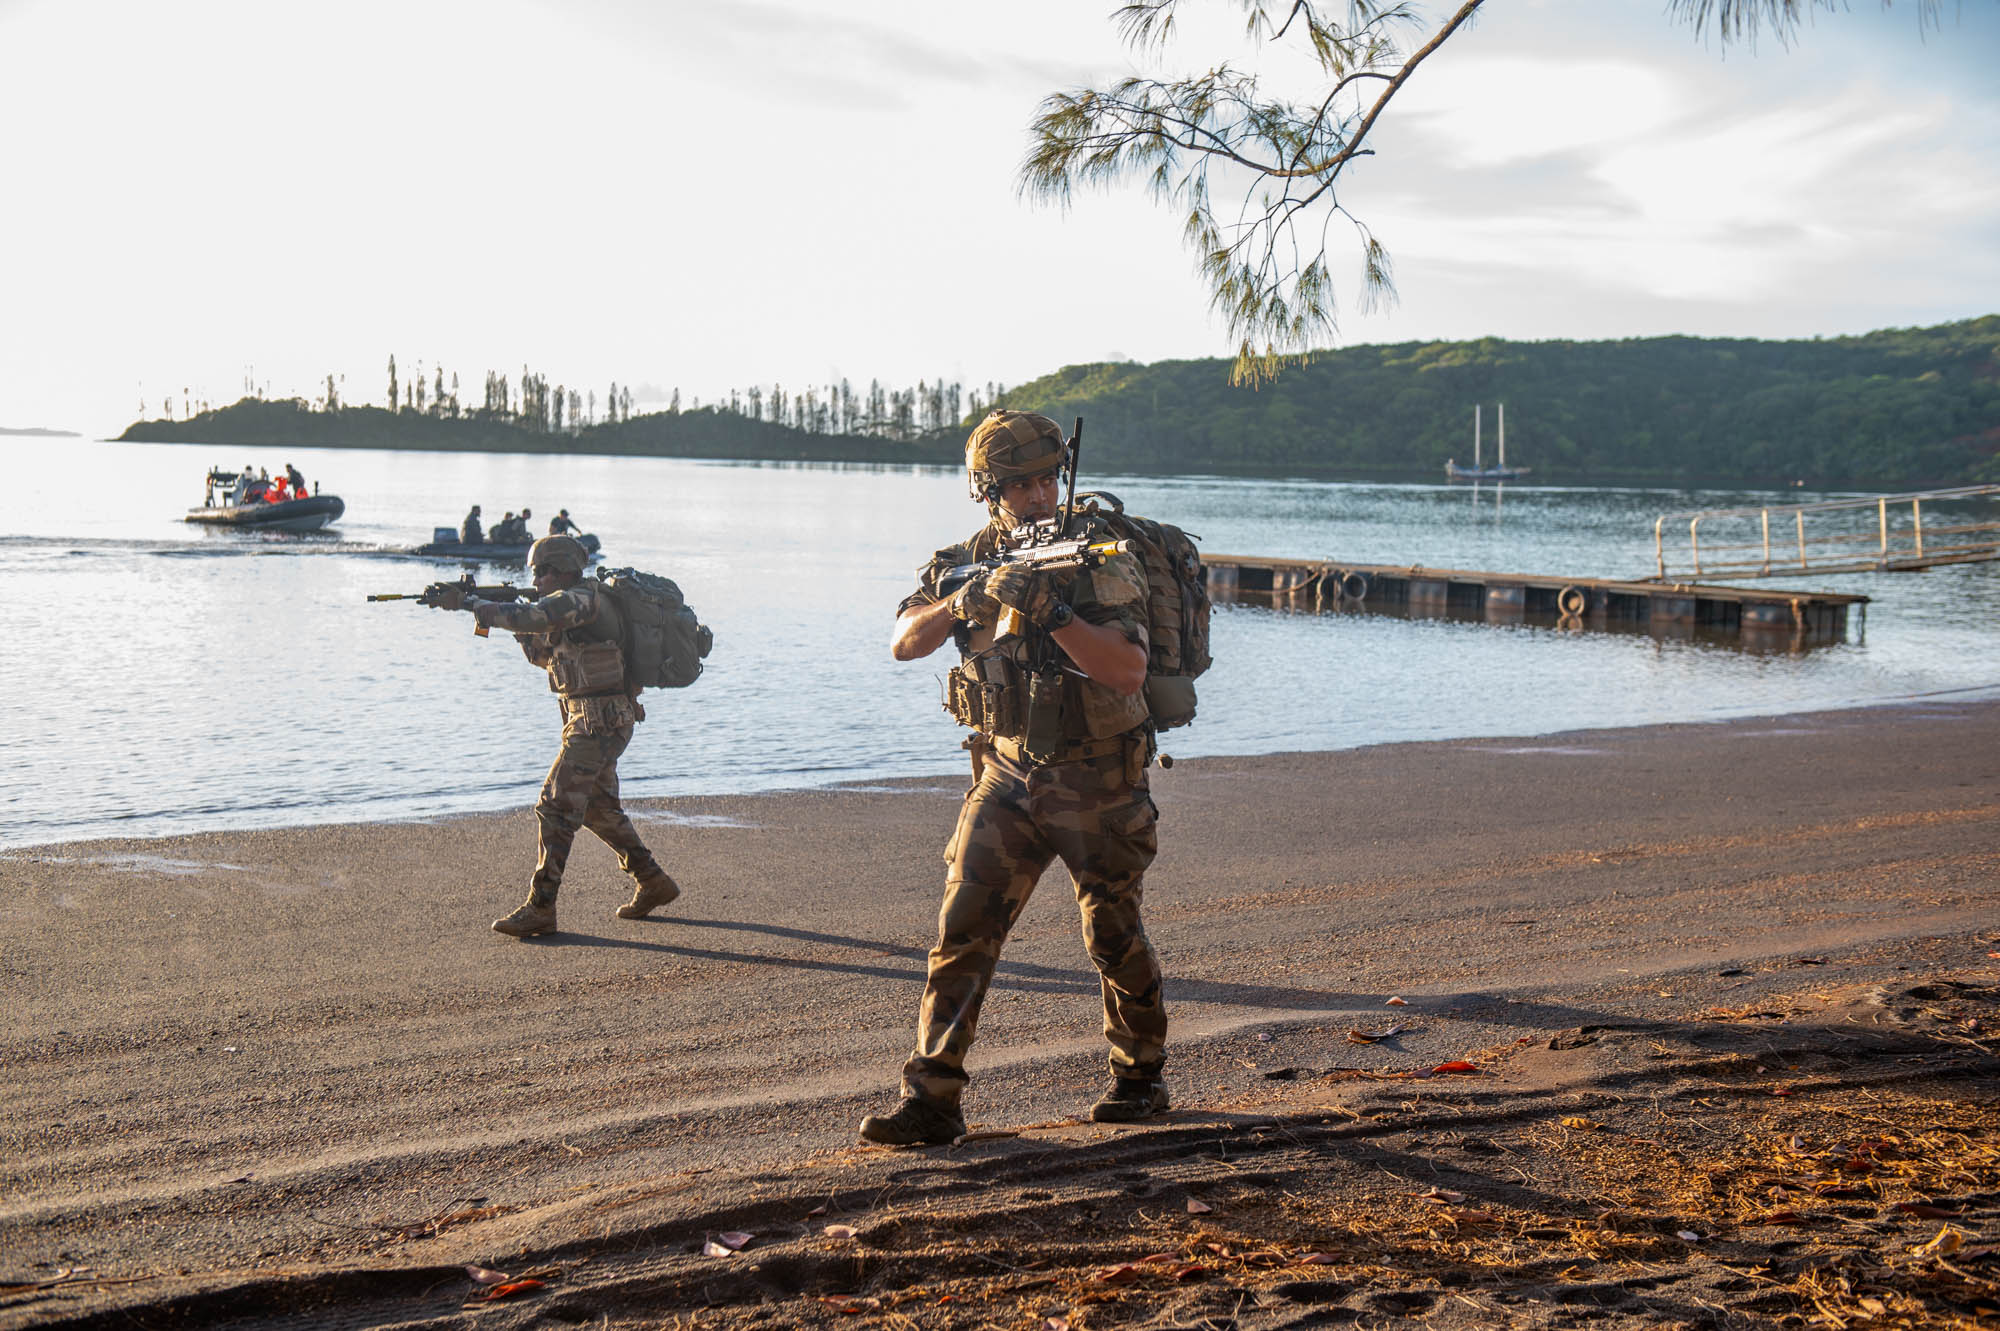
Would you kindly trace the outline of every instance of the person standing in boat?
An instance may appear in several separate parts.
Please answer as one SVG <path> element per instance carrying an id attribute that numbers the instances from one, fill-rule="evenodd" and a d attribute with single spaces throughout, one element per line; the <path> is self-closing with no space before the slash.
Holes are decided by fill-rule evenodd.
<path id="1" fill-rule="evenodd" d="M 460 543 L 466 545 L 484 544 L 484 532 L 480 517 L 481 510 L 480 505 L 474 503 L 460 526 Z"/>
<path id="2" fill-rule="evenodd" d="M 286 463 L 285 468 L 286 479 L 290 486 L 293 498 L 303 498 L 307 496 L 307 491 L 305 478 L 291 463 Z"/>
<path id="3" fill-rule="evenodd" d="M 681 890 L 642 842 L 620 803 L 616 764 L 646 713 L 626 681 L 621 617 L 610 593 L 583 575 L 590 559 L 585 548 L 573 538 L 555 535 L 535 542 L 527 557 L 538 599 L 520 602 L 485 601 L 465 593 L 460 584 L 447 583 L 425 592 L 424 603 L 443 609 L 471 611 L 480 625 L 513 631 L 529 661 L 547 670 L 563 716 L 561 749 L 549 771 L 536 806 L 540 853 L 525 903 L 491 925 L 499 933 L 521 938 L 557 931 L 556 899 L 576 835 L 587 827 L 616 852 L 622 868 L 636 881 L 633 897 L 614 912 L 622 919 L 638 919 L 678 898 Z"/>

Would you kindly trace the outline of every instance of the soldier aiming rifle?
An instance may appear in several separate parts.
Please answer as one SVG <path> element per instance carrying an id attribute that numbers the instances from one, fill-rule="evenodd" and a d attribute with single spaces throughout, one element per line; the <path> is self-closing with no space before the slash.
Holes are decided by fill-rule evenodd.
<path id="1" fill-rule="evenodd" d="M 681 890 L 640 840 L 620 801 L 616 764 L 645 714 L 637 699 L 639 684 L 627 678 L 624 623 L 617 599 L 602 583 L 582 577 L 590 556 L 579 542 L 564 535 L 536 540 L 527 557 L 534 588 L 475 585 L 470 578 L 433 584 L 414 596 L 395 594 L 369 596 L 370 601 L 409 599 L 443 610 L 472 612 L 479 636 L 496 627 L 514 632 L 528 660 L 547 670 L 563 716 L 561 748 L 543 784 L 535 809 L 539 831 L 539 857 L 524 904 L 491 925 L 495 931 L 519 938 L 557 931 L 556 898 L 577 832 L 586 826 L 615 851 L 622 868 L 636 881 L 633 897 L 615 912 L 623 919 L 638 919 L 678 898 Z"/>

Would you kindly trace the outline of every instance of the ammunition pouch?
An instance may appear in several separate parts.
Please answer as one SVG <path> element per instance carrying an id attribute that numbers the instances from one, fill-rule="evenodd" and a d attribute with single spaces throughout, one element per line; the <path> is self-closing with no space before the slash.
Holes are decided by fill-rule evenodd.
<path id="1" fill-rule="evenodd" d="M 970 659 L 949 671 L 945 680 L 943 704 L 945 710 L 960 724 L 980 733 L 997 737 L 1019 738 L 1025 733 L 1021 705 L 1020 669 L 1014 662 L 999 654 L 991 654 Z"/>
<path id="2" fill-rule="evenodd" d="M 1194 718 L 1196 710 L 1196 690 L 1192 676 L 1149 673 L 1144 684 L 1144 698 L 1153 723 L 1158 729 L 1169 729 L 1187 724 Z"/>
<path id="3" fill-rule="evenodd" d="M 622 694 L 626 691 L 623 653 L 617 642 L 605 640 L 577 642 L 565 640 L 557 643 L 549 668 L 557 692 L 565 697 Z"/>

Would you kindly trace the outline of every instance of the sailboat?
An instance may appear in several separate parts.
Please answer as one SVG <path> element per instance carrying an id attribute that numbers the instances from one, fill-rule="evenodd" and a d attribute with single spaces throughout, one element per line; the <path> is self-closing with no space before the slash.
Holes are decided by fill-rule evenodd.
<path id="1" fill-rule="evenodd" d="M 1481 407 L 1475 404 L 1474 427 L 1474 461 L 1470 468 L 1461 466 L 1452 459 L 1447 459 L 1446 468 L 1448 480 L 1492 480 L 1499 481 L 1516 479 L 1526 474 L 1529 469 L 1524 467 L 1509 467 L 1506 462 L 1505 451 L 1504 403 L 1496 407 L 1499 420 L 1498 461 L 1496 465 L 1488 467 L 1482 465 L 1481 442 Z"/>

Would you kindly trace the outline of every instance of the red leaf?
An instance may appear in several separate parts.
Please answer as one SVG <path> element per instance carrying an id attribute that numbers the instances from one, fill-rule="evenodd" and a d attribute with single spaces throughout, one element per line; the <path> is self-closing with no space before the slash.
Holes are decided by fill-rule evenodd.
<path id="1" fill-rule="evenodd" d="M 1803 1219 L 1797 1212 L 1789 1210 L 1783 1210 L 1749 1220 L 1744 1223 L 1753 1225 L 1774 1224 L 1789 1225 L 1803 1223 Z"/>
<path id="2" fill-rule="evenodd" d="M 1190 1264 L 1175 1270 L 1172 1274 L 1174 1280 L 1178 1282 L 1186 1282 L 1203 1278 L 1209 1273 L 1209 1268 L 1200 1264 Z"/>
<path id="3" fill-rule="evenodd" d="M 526 1277 L 525 1279 L 499 1284 L 487 1291 L 482 1297 L 482 1301 L 492 1301 L 535 1290 L 545 1288 L 545 1281 Z"/>
<path id="4" fill-rule="evenodd" d="M 1213 1212 L 1214 1208 L 1210 1205 L 1197 1199 L 1190 1198 L 1186 1204 L 1186 1213 L 1191 1214 L 1201 1214 Z"/>
<path id="5" fill-rule="evenodd" d="M 1949 1219 L 1958 1217 L 1960 1212 L 1926 1203 L 1910 1202 L 1897 1203 L 1895 1210 L 1923 1218 Z"/>
<path id="6" fill-rule="evenodd" d="M 1786 1086 L 1772 1088 L 1770 1092 L 1773 1096 L 1786 1097 L 1792 1096 L 1793 1092 L 1791 1088 Z"/>
<path id="7" fill-rule="evenodd" d="M 1473 1063 L 1463 1060 L 1453 1060 L 1440 1064 L 1431 1070 L 1435 1073 L 1475 1074 L 1480 1070 Z"/>
<path id="8" fill-rule="evenodd" d="M 1297 1258 L 1298 1264 L 1319 1265 L 1337 1265 L 1339 1260 L 1334 1254 L 1323 1252 L 1309 1252 Z"/>
<path id="9" fill-rule="evenodd" d="M 1113 1284 L 1129 1284 L 1140 1278 L 1141 1268 L 1136 1263 L 1121 1263 L 1099 1272 L 1094 1279 L 1102 1283 Z"/>

